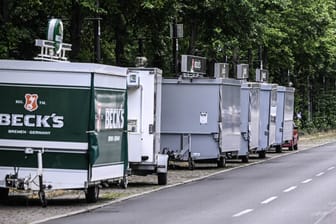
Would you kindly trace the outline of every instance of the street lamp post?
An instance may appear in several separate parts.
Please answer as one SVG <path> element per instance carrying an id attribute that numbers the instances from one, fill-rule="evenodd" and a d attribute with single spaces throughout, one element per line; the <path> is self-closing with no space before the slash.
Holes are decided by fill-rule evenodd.
<path id="1" fill-rule="evenodd" d="M 101 36 L 100 23 L 101 17 L 100 19 L 99 14 L 98 12 L 95 19 L 94 28 L 94 58 L 96 63 L 100 63 L 101 61 L 101 51 L 100 40 Z M 96 8 L 99 9 L 99 0 L 97 0 L 96 3 Z"/>

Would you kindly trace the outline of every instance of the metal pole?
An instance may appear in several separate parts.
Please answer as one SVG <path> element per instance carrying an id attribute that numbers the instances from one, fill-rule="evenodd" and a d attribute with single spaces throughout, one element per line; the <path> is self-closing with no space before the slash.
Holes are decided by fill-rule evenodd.
<path id="1" fill-rule="evenodd" d="M 177 77 L 178 75 L 179 66 L 178 63 L 178 50 L 179 52 L 178 38 L 176 38 L 176 47 L 175 62 L 175 73 Z"/>
<path id="2" fill-rule="evenodd" d="M 172 44 L 173 58 L 173 74 L 174 72 L 177 76 L 178 70 L 178 47 L 177 30 L 177 24 L 176 19 L 175 19 L 172 26 L 173 26 Z"/>
<path id="3" fill-rule="evenodd" d="M 100 27 L 100 21 L 99 14 L 97 14 L 97 18 L 94 24 L 94 43 L 95 61 L 96 63 L 100 63 L 101 61 L 101 53 L 100 38 L 101 34 Z M 96 6 L 98 10 L 99 8 L 99 0 L 96 0 Z"/>
<path id="4" fill-rule="evenodd" d="M 311 121 L 312 119 L 312 107 L 311 103 L 310 88 L 310 84 L 309 75 L 307 75 L 307 104 L 308 102 L 307 106 L 308 112 L 307 121 Z M 309 71 L 310 73 L 310 68 Z"/>
<path id="5" fill-rule="evenodd" d="M 259 49 L 259 57 L 260 65 L 260 69 L 263 69 L 263 59 L 262 50 L 262 46 L 260 46 Z"/>

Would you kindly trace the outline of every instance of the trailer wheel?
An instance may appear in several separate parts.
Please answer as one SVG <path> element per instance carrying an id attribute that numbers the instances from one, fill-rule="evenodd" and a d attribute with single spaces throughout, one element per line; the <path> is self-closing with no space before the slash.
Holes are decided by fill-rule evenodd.
<path id="1" fill-rule="evenodd" d="M 128 185 L 128 180 L 127 176 L 124 176 L 122 180 L 121 179 L 120 184 L 121 188 L 126 189 L 127 189 Z"/>
<path id="2" fill-rule="evenodd" d="M 168 177 L 167 178 L 167 173 L 159 173 L 157 174 L 158 178 L 158 185 L 167 185 L 167 181 Z"/>
<path id="3" fill-rule="evenodd" d="M 87 204 L 88 203 L 94 203 L 98 201 L 99 195 L 99 189 L 98 185 L 94 185 L 89 187 L 88 188 L 85 195 L 86 197 Z"/>
<path id="4" fill-rule="evenodd" d="M 226 165 L 226 158 L 224 157 L 220 157 L 220 158 L 217 162 L 217 164 L 218 168 L 224 168 Z"/>
<path id="5" fill-rule="evenodd" d="M 47 207 L 47 202 L 46 195 L 44 190 L 40 190 L 38 193 L 39 198 L 43 208 Z"/>
<path id="6" fill-rule="evenodd" d="M 266 152 L 267 151 L 263 150 L 258 152 L 259 156 L 259 158 L 263 158 L 261 159 L 266 158 Z"/>
<path id="7" fill-rule="evenodd" d="M 190 170 L 194 170 L 195 166 L 195 162 L 193 161 L 189 161 L 188 164 L 188 169 Z"/>
<path id="8" fill-rule="evenodd" d="M 247 155 L 243 156 L 241 158 L 242 163 L 248 163 L 249 161 L 249 156 Z"/>
<path id="9" fill-rule="evenodd" d="M 195 164 L 194 160 L 190 157 L 189 156 L 188 162 L 188 166 L 189 170 L 193 170 L 195 168 Z"/>
<path id="10" fill-rule="evenodd" d="M 0 188 L 0 201 L 6 201 L 8 199 L 9 189 L 7 188 Z"/>
<path id="11" fill-rule="evenodd" d="M 276 148 L 276 153 L 282 153 L 282 146 L 281 145 L 277 145 Z"/>

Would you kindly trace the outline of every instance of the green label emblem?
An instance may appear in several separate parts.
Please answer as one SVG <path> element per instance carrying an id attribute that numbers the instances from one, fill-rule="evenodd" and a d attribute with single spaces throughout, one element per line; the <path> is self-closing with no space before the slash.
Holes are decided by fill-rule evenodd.
<path id="1" fill-rule="evenodd" d="M 63 24 L 61 20 L 59 19 L 51 19 L 50 21 L 49 19 L 48 28 L 47 39 L 55 42 L 54 47 L 55 45 L 55 53 L 58 54 L 61 52 L 63 39 Z"/>

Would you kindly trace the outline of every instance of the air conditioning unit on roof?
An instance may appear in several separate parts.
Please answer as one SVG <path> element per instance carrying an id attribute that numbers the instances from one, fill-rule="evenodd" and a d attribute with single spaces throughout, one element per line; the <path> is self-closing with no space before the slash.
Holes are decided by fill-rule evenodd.
<path id="1" fill-rule="evenodd" d="M 237 67 L 237 79 L 247 79 L 249 74 L 249 65 L 247 64 L 238 64 Z"/>
<path id="2" fill-rule="evenodd" d="M 214 66 L 214 77 L 217 78 L 229 78 L 229 64 L 227 63 L 215 63 Z"/>
<path id="3" fill-rule="evenodd" d="M 264 69 L 256 69 L 256 82 L 267 82 L 269 78 L 269 74 L 268 70 Z"/>
<path id="4" fill-rule="evenodd" d="M 186 77 L 197 77 L 200 75 L 205 75 L 206 73 L 206 58 L 192 55 L 181 55 L 181 71 L 183 74 L 187 74 Z"/>

